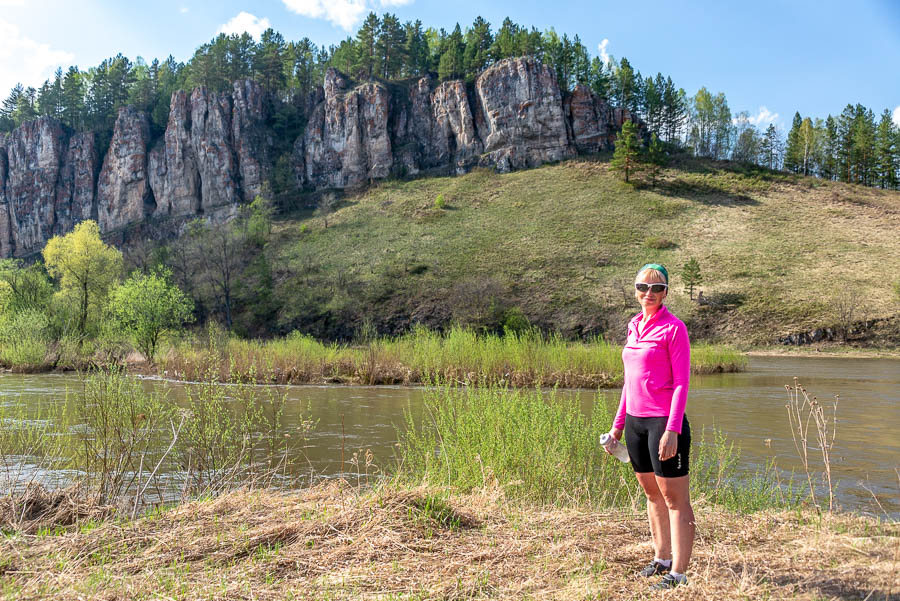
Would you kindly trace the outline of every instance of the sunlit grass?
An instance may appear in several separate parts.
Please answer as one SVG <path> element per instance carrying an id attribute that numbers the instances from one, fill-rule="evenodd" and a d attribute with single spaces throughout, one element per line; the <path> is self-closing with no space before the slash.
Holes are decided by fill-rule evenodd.
<path id="1" fill-rule="evenodd" d="M 623 375 L 621 348 L 598 337 L 586 342 L 565 340 L 559 335 L 530 330 L 521 333 L 481 334 L 462 327 L 454 327 L 444 334 L 420 327 L 400 337 L 380 338 L 354 345 L 319 342 L 311 337 L 297 333 L 272 341 L 245 340 L 223 336 L 205 343 L 183 343 L 169 350 L 162 363 L 165 375 L 179 379 L 196 380 L 213 370 L 221 381 L 240 379 L 251 373 L 262 380 L 277 383 L 303 383 L 329 381 L 369 384 L 405 384 L 424 383 L 434 378 L 451 382 L 508 384 L 515 387 L 550 386 L 592 388 L 614 386 L 621 383 Z M 745 368 L 746 360 L 736 349 L 700 343 L 692 354 L 693 373 L 739 371 Z"/>

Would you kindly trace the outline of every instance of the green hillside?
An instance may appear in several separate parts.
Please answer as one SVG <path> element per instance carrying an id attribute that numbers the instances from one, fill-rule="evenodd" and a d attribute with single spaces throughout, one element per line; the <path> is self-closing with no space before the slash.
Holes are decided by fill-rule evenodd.
<path id="1" fill-rule="evenodd" d="M 339 199 L 331 215 L 301 212 L 276 221 L 267 251 L 272 288 L 268 309 L 246 306 L 236 322 L 250 334 L 285 332 L 297 328 L 327 338 L 351 336 L 365 323 L 383 333 L 401 332 L 416 321 L 440 328 L 454 321 L 492 328 L 519 310 L 534 324 L 574 337 L 603 333 L 615 340 L 622 334 L 625 320 L 637 310 L 630 287 L 636 268 L 651 260 L 667 264 L 674 277 L 668 305 L 692 326 L 694 337 L 763 345 L 789 333 L 896 315 L 900 309 L 900 244 L 897 225 L 900 214 L 900 194 L 730 164 L 684 159 L 662 171 L 655 185 L 648 182 L 631 187 L 609 170 L 608 157 L 572 161 L 508 174 L 480 170 L 461 176 L 385 182 Z M 691 301 L 682 289 L 681 267 L 691 256 L 700 262 L 706 306 Z"/>

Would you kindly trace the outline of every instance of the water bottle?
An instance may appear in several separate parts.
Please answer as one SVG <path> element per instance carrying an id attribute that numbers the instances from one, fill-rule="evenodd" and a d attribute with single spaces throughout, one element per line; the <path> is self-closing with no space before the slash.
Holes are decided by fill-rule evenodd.
<path id="1" fill-rule="evenodd" d="M 630 462 L 628 452 L 624 445 L 620 444 L 618 440 L 609 433 L 603 433 L 600 438 L 600 444 L 604 447 L 615 457 L 624 463 Z"/>

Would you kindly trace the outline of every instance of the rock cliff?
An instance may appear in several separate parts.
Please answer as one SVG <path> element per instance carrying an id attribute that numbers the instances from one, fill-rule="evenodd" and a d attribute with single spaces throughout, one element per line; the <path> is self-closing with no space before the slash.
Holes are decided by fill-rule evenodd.
<path id="1" fill-rule="evenodd" d="M 23 256 L 40 251 L 49 237 L 69 231 L 79 220 L 97 219 L 103 232 L 112 232 L 145 220 L 227 213 L 263 192 L 275 164 L 276 134 L 271 127 L 273 101 L 255 81 L 240 80 L 226 94 L 201 88 L 173 93 L 166 130 L 160 138 L 152 141 L 148 116 L 128 106 L 119 110 L 109 148 L 101 162 L 93 132 L 72 133 L 52 118 L 44 117 L 23 125 L 0 140 L 0 257 Z M 483 72 L 472 85 L 459 80 L 436 83 L 430 75 L 409 83 L 354 82 L 334 69 L 329 70 L 319 91 L 309 97 L 305 130 L 294 142 L 289 158 L 298 184 L 307 189 L 358 187 L 379 179 L 423 173 L 462 173 L 476 165 L 509 171 L 610 148 L 620 126 L 630 115 L 609 105 L 583 85 L 563 96 L 551 69 L 528 57 L 500 61 Z"/>

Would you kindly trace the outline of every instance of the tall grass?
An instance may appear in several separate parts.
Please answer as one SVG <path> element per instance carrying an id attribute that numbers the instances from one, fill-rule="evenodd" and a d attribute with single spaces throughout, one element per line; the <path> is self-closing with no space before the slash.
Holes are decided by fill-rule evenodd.
<path id="1" fill-rule="evenodd" d="M 444 334 L 418 327 L 409 333 L 398 337 L 368 340 L 358 345 L 327 344 L 296 332 L 285 338 L 272 341 L 253 341 L 210 335 L 205 340 L 182 344 L 170 349 L 162 363 L 165 375 L 195 381 L 211 371 L 218 374 L 220 381 L 227 381 L 234 375 L 244 375 L 256 368 L 274 383 L 302 383 L 328 381 L 370 384 L 400 384 L 425 383 L 436 377 L 445 382 L 504 384 L 516 387 L 547 386 L 594 388 L 614 386 L 622 382 L 621 348 L 599 337 L 587 342 L 566 341 L 560 335 L 531 330 L 522 333 L 480 334 L 462 327 L 454 327 Z M 745 367 L 747 360 L 732 348 L 698 344 L 693 360 L 695 372 L 738 371 Z"/>
<path id="2" fill-rule="evenodd" d="M 222 386 L 212 379 L 187 386 L 187 407 L 179 407 L 160 394 L 145 389 L 141 381 L 116 368 L 85 373 L 79 389 L 68 393 L 63 401 L 32 408 L 22 402 L 0 403 L 0 500 L 6 496 L 5 507 L 20 507 L 10 515 L 0 515 L 0 524 L 21 522 L 28 513 L 19 498 L 43 498 L 28 493 L 35 486 L 52 489 L 75 487 L 81 499 L 95 506 L 117 507 L 134 513 L 147 503 L 178 501 L 203 496 L 213 496 L 241 487 L 296 487 L 300 478 L 299 462 L 304 458 L 305 433 L 315 425 L 301 418 L 301 426 L 289 432 L 283 420 L 286 393 L 271 387 L 258 387 L 253 379 L 244 379 L 236 386 Z"/>
<path id="3" fill-rule="evenodd" d="M 501 386 L 467 387 L 442 386 L 430 389 L 425 394 L 423 416 L 419 424 L 409 414 L 400 432 L 401 443 L 397 473 L 401 481 L 452 487 L 466 492 L 492 483 L 502 486 L 508 497 L 530 503 L 606 507 L 632 507 L 643 503 L 644 497 L 630 467 L 606 455 L 598 441 L 600 435 L 610 429 L 612 418 L 601 395 L 596 398 L 589 416 L 585 416 L 577 404 L 540 390 L 514 390 Z M 793 504 L 796 498 L 781 490 L 774 471 L 769 470 L 747 477 L 737 473 L 739 452 L 719 431 L 711 430 L 694 441 L 691 464 L 692 495 L 707 502 L 744 511 Z"/>

